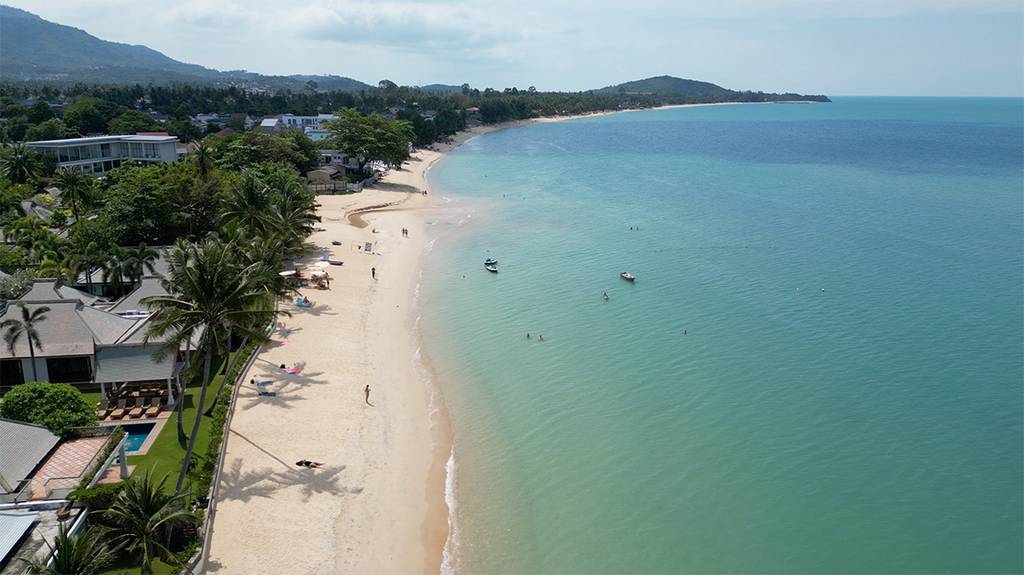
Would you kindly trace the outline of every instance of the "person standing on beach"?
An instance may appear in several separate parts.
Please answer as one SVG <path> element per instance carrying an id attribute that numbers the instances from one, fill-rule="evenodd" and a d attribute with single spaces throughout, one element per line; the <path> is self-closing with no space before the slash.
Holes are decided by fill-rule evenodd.
<path id="1" fill-rule="evenodd" d="M 371 275 L 372 279 L 375 279 L 375 267 L 371 267 Z"/>
<path id="2" fill-rule="evenodd" d="M 364 389 L 364 398 L 366 405 L 370 405 L 369 399 L 370 393 L 370 386 L 367 384 Z"/>

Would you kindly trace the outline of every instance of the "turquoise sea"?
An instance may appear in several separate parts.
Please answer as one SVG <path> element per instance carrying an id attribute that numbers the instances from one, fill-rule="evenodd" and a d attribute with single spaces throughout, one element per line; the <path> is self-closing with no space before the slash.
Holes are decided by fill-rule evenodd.
<path id="1" fill-rule="evenodd" d="M 458 573 L 1020 573 L 1024 568 L 1024 354 L 1024 101 L 1019 99 L 837 98 L 833 104 L 720 106 L 644 111 L 503 130 L 469 141 L 430 172 L 442 210 L 431 218 L 432 247 L 424 268 L 421 292 L 423 346 L 444 395 L 453 427 L 455 527 L 446 569 Z M 499 259 L 499 274 L 485 272 L 481 262 L 489 255 Z M 635 285 L 618 278 L 621 270 L 637 275 Z"/>

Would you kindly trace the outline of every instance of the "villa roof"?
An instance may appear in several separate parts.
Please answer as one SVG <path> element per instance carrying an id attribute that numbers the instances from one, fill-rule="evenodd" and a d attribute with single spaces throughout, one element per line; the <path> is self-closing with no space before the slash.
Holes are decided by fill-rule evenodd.
<path id="1" fill-rule="evenodd" d="M 91 355 L 93 351 L 93 335 L 77 312 L 80 302 L 73 300 L 23 302 L 30 312 L 40 307 L 45 306 L 50 308 L 45 319 L 35 326 L 43 347 L 35 346 L 35 356 L 39 358 L 65 356 L 74 356 Z M 30 358 L 28 338 L 23 337 L 18 340 L 13 355 L 7 345 L 0 346 L 0 358 Z M 20 306 L 9 305 L 0 320 L 5 320 L 11 318 L 21 320 Z"/>
<path id="2" fill-rule="evenodd" d="M 148 306 L 140 302 L 143 298 L 160 295 L 167 295 L 168 292 L 165 290 L 159 278 L 153 277 L 148 277 L 142 279 L 138 287 L 110 308 L 110 310 L 119 313 L 123 313 L 131 311 L 148 311 Z"/>
<path id="3" fill-rule="evenodd" d="M 16 490 L 20 482 L 30 477 L 33 472 L 59 442 L 60 438 L 41 426 L 0 418 L 0 436 L 3 440 L 0 444 L 0 493 L 10 493 Z"/>
<path id="4" fill-rule="evenodd" d="M 175 142 L 179 140 L 176 136 L 162 135 L 164 136 L 152 135 L 101 135 L 78 138 L 74 138 L 47 140 L 27 142 L 31 146 L 55 146 L 78 145 L 121 142 L 156 143 Z"/>
<path id="5" fill-rule="evenodd" d="M 64 285 L 59 285 L 53 280 L 34 280 L 31 289 L 25 294 L 17 299 L 24 302 L 64 300 L 76 299 L 87 305 L 92 305 L 102 300 L 99 297 L 78 289 Z"/>
<path id="6" fill-rule="evenodd" d="M 114 344 L 135 327 L 139 320 L 125 318 L 118 315 L 94 308 L 82 307 L 78 311 L 82 320 L 93 334 L 95 343 L 100 344 Z"/>
<path id="7" fill-rule="evenodd" d="M 280 121 L 280 118 L 266 118 L 260 121 L 260 127 L 273 127 L 277 126 Z"/>
<path id="8" fill-rule="evenodd" d="M 118 346 L 99 348 L 96 353 L 96 368 L 94 381 L 98 383 L 111 383 L 133 381 L 165 380 L 173 376 L 175 367 L 175 355 L 170 354 L 158 363 L 152 358 L 157 348 L 150 346 Z"/>

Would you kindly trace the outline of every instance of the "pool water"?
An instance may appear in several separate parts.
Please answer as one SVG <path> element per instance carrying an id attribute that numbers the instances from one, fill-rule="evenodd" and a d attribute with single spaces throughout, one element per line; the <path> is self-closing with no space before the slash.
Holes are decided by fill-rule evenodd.
<path id="1" fill-rule="evenodd" d="M 125 445 L 125 449 L 127 453 L 131 453 L 139 451 L 149 434 L 155 426 L 155 423 L 142 423 L 138 424 L 130 424 L 122 426 L 128 435 Z"/>

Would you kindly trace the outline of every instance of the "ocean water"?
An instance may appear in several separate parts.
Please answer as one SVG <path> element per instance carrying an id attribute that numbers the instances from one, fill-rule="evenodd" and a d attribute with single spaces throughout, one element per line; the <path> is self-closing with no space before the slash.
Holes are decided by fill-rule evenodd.
<path id="1" fill-rule="evenodd" d="M 1018 99 L 838 98 L 834 104 L 722 106 L 646 111 L 505 130 L 470 140 L 430 173 L 444 209 L 431 216 L 432 249 L 424 266 L 422 291 L 424 348 L 446 399 L 454 432 L 454 535 L 446 570 L 461 573 L 1021 573 L 1024 536 L 1024 425 L 1024 285 L 1024 101 Z M 499 259 L 498 275 L 482 270 L 487 256 Z M 635 285 L 618 278 L 621 270 L 637 275 Z"/>

